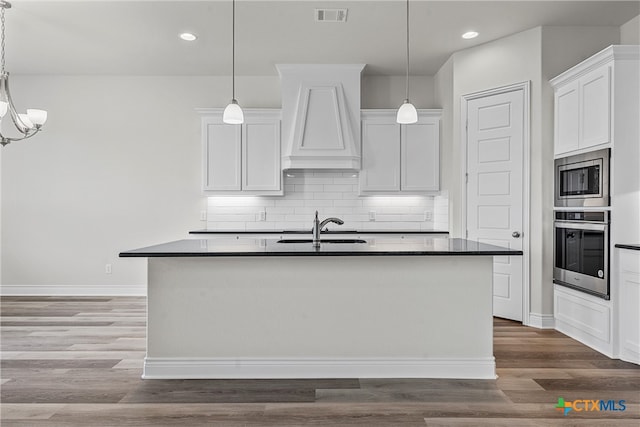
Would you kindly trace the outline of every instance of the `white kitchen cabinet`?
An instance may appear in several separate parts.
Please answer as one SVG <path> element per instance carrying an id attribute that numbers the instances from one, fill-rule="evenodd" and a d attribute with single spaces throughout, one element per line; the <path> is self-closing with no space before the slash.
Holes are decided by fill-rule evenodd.
<path id="1" fill-rule="evenodd" d="M 559 154 L 573 151 L 579 149 L 579 81 L 573 81 L 565 86 L 558 88 L 555 94 L 555 153 Z"/>
<path id="2" fill-rule="evenodd" d="M 640 314 L 638 308 L 640 305 L 640 251 L 625 249 L 617 249 L 619 257 L 619 291 L 620 295 L 619 322 L 619 329 L 620 359 L 637 364 L 640 364 Z"/>
<path id="3" fill-rule="evenodd" d="M 415 124 L 401 126 L 401 191 L 439 191 L 439 116 L 419 117 L 419 121 Z"/>
<path id="4" fill-rule="evenodd" d="M 611 80 L 610 76 L 611 70 L 611 65 L 605 65 L 587 74 L 579 80 L 580 98 L 580 112 L 579 147 L 584 148 L 596 146 L 602 144 L 606 144 L 610 142 L 610 129 L 611 111 L 610 107 L 611 91 L 610 92 Z"/>
<path id="5" fill-rule="evenodd" d="M 216 191 L 237 191 L 241 190 L 241 162 L 241 128 L 238 126 L 227 125 L 223 123 L 209 122 L 203 125 L 204 153 L 206 166 L 204 170 L 204 189 Z"/>
<path id="6" fill-rule="evenodd" d="M 244 109 L 245 123 L 241 125 L 231 125 L 223 123 L 222 118 L 223 109 L 198 109 L 202 117 L 203 165 L 203 189 L 207 194 L 270 195 L 282 195 L 282 171 L 280 165 L 280 110 Z"/>
<path id="7" fill-rule="evenodd" d="M 441 110 L 418 110 L 418 124 L 400 125 L 396 122 L 396 110 L 362 110 L 362 169 L 360 173 L 360 194 L 392 194 L 433 192 L 439 190 L 439 123 Z"/>
<path id="8" fill-rule="evenodd" d="M 630 59 L 637 58 L 638 46 L 610 46 L 551 80 L 550 82 L 554 89 L 554 151 L 556 157 L 610 146 L 615 134 L 616 114 L 625 115 L 628 96 L 616 96 L 627 87 L 633 87 L 633 75 L 627 72 Z"/>
<path id="9" fill-rule="evenodd" d="M 360 173 L 360 191 L 384 191 L 393 192 L 400 191 L 400 148 L 401 144 L 400 127 L 397 123 L 390 122 L 389 118 L 383 117 L 365 117 L 363 112 L 362 127 L 362 169 Z"/>
<path id="10" fill-rule="evenodd" d="M 242 134 L 242 189 L 246 191 L 279 191 L 281 187 L 281 179 L 282 173 L 280 165 L 280 120 L 267 117 L 259 117 L 243 125 Z"/>
<path id="11" fill-rule="evenodd" d="M 579 291 L 559 285 L 554 284 L 554 315 L 555 329 L 564 334 L 610 357 L 614 357 L 615 353 L 614 349 L 613 330 L 614 325 L 613 318 L 613 302 Z"/>

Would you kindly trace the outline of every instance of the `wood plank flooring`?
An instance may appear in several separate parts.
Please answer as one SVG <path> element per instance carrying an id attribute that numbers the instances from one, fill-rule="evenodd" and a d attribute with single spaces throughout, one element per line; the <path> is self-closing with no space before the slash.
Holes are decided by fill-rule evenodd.
<path id="1" fill-rule="evenodd" d="M 145 299 L 133 297 L 103 298 L 5 297 L 1 301 L 1 326 L 0 421 L 3 426 L 250 426 L 554 426 L 580 425 L 591 426 L 640 425 L 640 367 L 608 358 L 557 332 L 524 327 L 517 322 L 494 319 L 494 347 L 499 376 L 497 380 L 393 379 L 207 380 L 140 380 L 145 349 Z M 571 412 L 566 416 L 554 408 L 560 396 L 567 401 L 582 399 L 625 400 L 626 411 Z"/>

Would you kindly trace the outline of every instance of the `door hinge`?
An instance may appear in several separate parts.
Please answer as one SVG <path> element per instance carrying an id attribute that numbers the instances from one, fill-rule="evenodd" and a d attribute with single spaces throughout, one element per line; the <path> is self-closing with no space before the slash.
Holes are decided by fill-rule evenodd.
<path id="1" fill-rule="evenodd" d="M 465 123 L 465 129 L 468 133 L 468 119 Z"/>
<path id="2" fill-rule="evenodd" d="M 469 181 L 469 174 L 467 173 L 465 173 L 466 181 L 467 184 Z"/>
<path id="3" fill-rule="evenodd" d="M 465 237 L 468 238 L 469 236 L 469 232 L 470 231 L 466 230 L 466 234 Z"/>

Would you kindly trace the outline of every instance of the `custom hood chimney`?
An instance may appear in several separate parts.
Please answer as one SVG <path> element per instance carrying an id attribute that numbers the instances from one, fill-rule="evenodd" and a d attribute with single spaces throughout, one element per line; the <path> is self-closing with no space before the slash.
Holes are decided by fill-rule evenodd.
<path id="1" fill-rule="evenodd" d="M 281 78 L 282 96 L 282 135 L 283 145 L 282 164 L 284 169 L 360 169 L 360 98 L 361 74 L 366 64 L 325 65 L 321 64 L 279 64 L 277 68 Z"/>

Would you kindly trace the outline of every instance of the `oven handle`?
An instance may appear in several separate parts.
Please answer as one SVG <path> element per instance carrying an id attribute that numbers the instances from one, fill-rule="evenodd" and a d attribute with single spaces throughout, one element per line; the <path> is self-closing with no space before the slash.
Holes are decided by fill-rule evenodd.
<path id="1" fill-rule="evenodd" d="M 556 221 L 555 222 L 555 228 L 576 229 L 586 230 L 601 231 L 606 231 L 608 226 L 608 225 L 603 223 L 585 222 Z"/>

